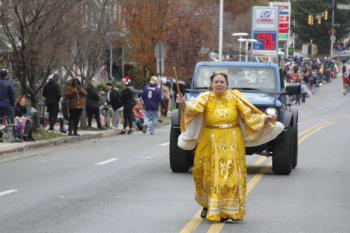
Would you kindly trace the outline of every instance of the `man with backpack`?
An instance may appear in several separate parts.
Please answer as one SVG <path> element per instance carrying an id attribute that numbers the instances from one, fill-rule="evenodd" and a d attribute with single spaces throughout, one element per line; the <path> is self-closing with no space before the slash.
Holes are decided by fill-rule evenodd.
<path id="1" fill-rule="evenodd" d="M 44 86 L 42 94 L 46 99 L 47 112 L 49 113 L 49 131 L 54 131 L 54 126 L 57 121 L 57 119 L 59 111 L 59 103 L 61 96 L 61 90 L 59 84 L 58 85 L 59 78 L 58 74 L 53 74 L 53 75 L 49 80 L 45 86 Z"/>
<path id="2" fill-rule="evenodd" d="M 112 83 L 108 82 L 106 85 L 107 91 L 107 104 L 111 106 L 113 110 L 112 119 L 112 125 L 114 128 L 118 128 L 120 118 L 119 115 L 118 109 L 122 107 L 120 93 L 115 89 L 113 87 Z"/>

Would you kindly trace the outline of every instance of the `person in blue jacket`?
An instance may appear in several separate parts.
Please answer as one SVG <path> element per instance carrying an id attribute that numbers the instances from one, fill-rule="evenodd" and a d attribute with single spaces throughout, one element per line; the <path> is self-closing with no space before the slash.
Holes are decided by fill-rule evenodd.
<path id="1" fill-rule="evenodd" d="M 146 85 L 144 89 L 142 94 L 142 98 L 144 106 L 144 120 L 143 133 L 146 133 L 148 128 L 149 128 L 150 133 L 152 136 L 155 132 L 155 129 L 158 121 L 159 107 L 162 100 L 162 92 L 159 86 L 158 85 L 158 79 L 156 76 L 152 76 L 149 85 Z"/>
<path id="2" fill-rule="evenodd" d="M 8 73 L 6 69 L 1 69 L 0 72 L 0 119 L 4 119 L 4 117 L 7 117 L 8 121 L 13 124 L 14 120 L 14 115 L 15 95 L 15 90 L 10 80 L 7 79 L 7 77 Z M 2 141 L 2 134 L 0 130 L 0 141 Z"/>

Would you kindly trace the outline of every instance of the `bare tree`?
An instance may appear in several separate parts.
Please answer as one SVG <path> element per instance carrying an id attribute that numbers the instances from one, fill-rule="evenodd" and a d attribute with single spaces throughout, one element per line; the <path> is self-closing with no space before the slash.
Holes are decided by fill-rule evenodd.
<path id="1" fill-rule="evenodd" d="M 66 48 L 67 25 L 63 20 L 70 11 L 77 1 L 63 0 L 2 0 L 0 8 L 0 21 L 2 28 L 8 39 L 13 49 L 12 56 L 12 63 L 14 78 L 18 80 L 21 84 L 22 94 L 28 95 L 33 106 L 37 107 L 39 97 L 43 86 L 52 70 L 57 68 L 58 61 L 62 51 Z"/>
<path id="2" fill-rule="evenodd" d="M 172 66 L 176 66 L 179 75 L 182 79 L 187 80 L 192 76 L 194 65 L 201 60 L 207 60 L 207 57 L 200 50 L 212 50 L 216 36 L 213 32 L 213 26 L 212 22 L 216 13 L 213 9 L 213 5 L 207 0 L 200 1 L 194 1 L 187 5 L 181 4 L 175 6 L 172 17 L 176 20 L 173 20 L 167 29 L 167 36 L 166 34 L 168 49 L 172 54 L 166 58 L 166 65 L 168 73 L 172 77 Z"/>
<path id="3" fill-rule="evenodd" d="M 69 44 L 69 49 L 66 50 L 66 58 L 64 64 L 64 66 L 69 73 L 73 76 L 81 76 L 83 84 L 89 83 L 91 79 L 95 76 L 102 63 L 104 51 L 109 48 L 109 45 L 113 44 L 119 29 L 116 25 L 115 18 L 116 12 L 114 10 L 119 1 L 113 0 L 101 0 L 97 1 L 85 0 L 81 0 L 75 7 L 71 17 L 75 22 L 74 30 L 70 31 L 69 37 L 70 39 Z"/>

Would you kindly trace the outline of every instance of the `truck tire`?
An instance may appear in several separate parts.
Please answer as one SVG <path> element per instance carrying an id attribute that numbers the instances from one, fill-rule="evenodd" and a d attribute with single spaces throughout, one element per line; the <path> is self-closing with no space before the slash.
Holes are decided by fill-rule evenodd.
<path id="1" fill-rule="evenodd" d="M 291 151 L 292 147 L 292 143 L 293 131 L 292 127 L 288 127 L 286 131 L 284 132 L 283 133 L 282 137 L 276 140 L 276 141 L 273 145 L 273 146 L 272 169 L 274 173 L 274 174 L 283 175 L 289 175 L 292 170 L 292 153 Z"/>
<path id="2" fill-rule="evenodd" d="M 297 166 L 298 162 L 298 125 L 296 125 L 296 126 L 293 130 L 293 134 L 292 147 L 291 152 L 292 150 L 292 167 L 294 170 Z"/>
<path id="3" fill-rule="evenodd" d="M 179 134 L 179 130 L 171 126 L 170 135 L 170 143 L 169 147 L 170 153 L 169 152 L 170 158 L 170 167 L 173 172 L 178 173 L 183 173 L 188 172 L 189 168 L 191 167 L 191 163 L 190 158 L 187 153 L 187 151 L 183 150 L 177 146 L 177 143 Z"/>

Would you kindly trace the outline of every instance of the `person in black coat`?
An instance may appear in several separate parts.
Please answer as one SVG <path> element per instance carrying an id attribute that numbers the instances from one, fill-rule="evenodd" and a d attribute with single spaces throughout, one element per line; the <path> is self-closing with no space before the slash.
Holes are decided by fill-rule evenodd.
<path id="1" fill-rule="evenodd" d="M 49 79 L 48 83 L 44 86 L 42 94 L 46 99 L 46 102 L 47 110 L 49 114 L 49 131 L 53 131 L 54 130 L 54 126 L 57 121 L 57 118 L 59 110 L 59 103 L 61 96 L 61 91 L 60 87 L 58 83 L 59 78 L 58 74 L 54 74 L 51 79 Z"/>
<path id="2" fill-rule="evenodd" d="M 131 86 L 129 82 L 127 83 L 125 83 L 125 87 L 122 92 L 121 95 L 121 100 L 123 108 L 123 115 L 124 119 L 123 124 L 123 128 L 120 134 L 125 134 L 127 126 L 129 126 L 128 134 L 132 133 L 132 111 L 135 104 L 134 93 L 133 94 L 134 87 Z"/>
<path id="3" fill-rule="evenodd" d="M 112 119 L 112 125 L 114 128 L 118 128 L 119 122 L 119 116 L 118 109 L 122 107 L 120 97 L 120 93 L 115 89 L 113 87 L 112 83 L 108 83 L 106 84 L 107 92 L 107 104 L 111 106 L 113 110 Z"/>
<path id="4" fill-rule="evenodd" d="M 98 129 L 102 129 L 101 123 L 100 120 L 100 108 L 99 110 L 100 102 L 100 97 L 97 88 L 96 89 L 97 81 L 94 79 L 92 79 L 87 89 L 86 104 L 86 110 L 88 121 L 88 126 L 91 127 L 93 115 L 95 117 Z"/>

